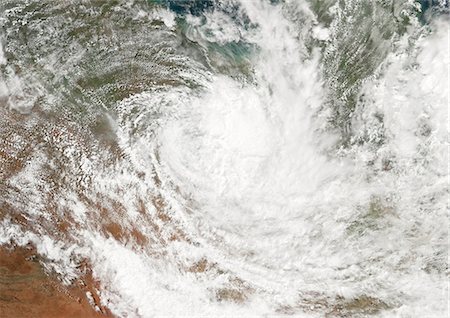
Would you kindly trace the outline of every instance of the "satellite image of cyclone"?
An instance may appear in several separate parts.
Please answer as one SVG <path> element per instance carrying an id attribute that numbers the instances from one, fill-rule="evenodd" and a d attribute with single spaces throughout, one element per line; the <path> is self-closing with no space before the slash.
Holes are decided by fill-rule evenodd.
<path id="1" fill-rule="evenodd" d="M 0 318 L 217 318 L 354 318 L 449 318 L 450 117 L 450 9 L 449 0 L 0 0 Z"/>

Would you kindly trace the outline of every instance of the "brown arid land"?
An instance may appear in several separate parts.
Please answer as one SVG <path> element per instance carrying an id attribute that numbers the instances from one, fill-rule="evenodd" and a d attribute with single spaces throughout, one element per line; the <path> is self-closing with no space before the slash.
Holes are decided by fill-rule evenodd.
<path id="1" fill-rule="evenodd" d="M 64 286 L 55 276 L 46 273 L 32 247 L 20 247 L 0 246 L 0 318 L 89 318 L 114 317 L 106 308 L 100 306 L 98 297 L 95 292 L 95 282 L 87 275 L 78 281 L 69 286 Z M 86 292 L 91 292 L 95 303 L 91 304 L 87 297 Z M 93 306 L 98 306 L 97 311 Z"/>

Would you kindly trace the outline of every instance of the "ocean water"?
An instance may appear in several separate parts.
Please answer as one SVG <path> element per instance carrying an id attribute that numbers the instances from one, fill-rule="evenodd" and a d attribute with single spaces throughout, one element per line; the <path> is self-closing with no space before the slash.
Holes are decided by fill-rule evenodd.
<path id="1" fill-rule="evenodd" d="M 41 1 L 4 0 L 0 6 L 0 243 L 15 246 L 34 245 L 47 272 L 57 274 L 63 284 L 72 284 L 86 274 L 79 264 L 87 264 L 99 286 L 97 292 L 103 305 L 118 317 L 370 317 L 446 317 L 449 313 L 449 144 L 450 18 L 447 1 L 269 0 Z"/>

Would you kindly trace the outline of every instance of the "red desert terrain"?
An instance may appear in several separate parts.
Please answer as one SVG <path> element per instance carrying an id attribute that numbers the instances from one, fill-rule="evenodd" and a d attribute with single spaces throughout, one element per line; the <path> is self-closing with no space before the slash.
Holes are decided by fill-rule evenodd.
<path id="1" fill-rule="evenodd" d="M 4 246 L 0 246 L 0 317 L 5 318 L 54 318 L 59 317 L 70 318 L 113 317 L 107 309 L 101 307 L 100 311 L 96 311 L 87 298 L 86 292 L 91 292 L 95 302 L 98 306 L 98 297 L 95 293 L 95 283 L 89 275 L 88 275 L 78 282 L 72 284 L 71 286 L 65 287 L 57 278 L 47 274 L 39 261 L 32 248 L 28 248 L 14 247 L 14 249 Z"/>

